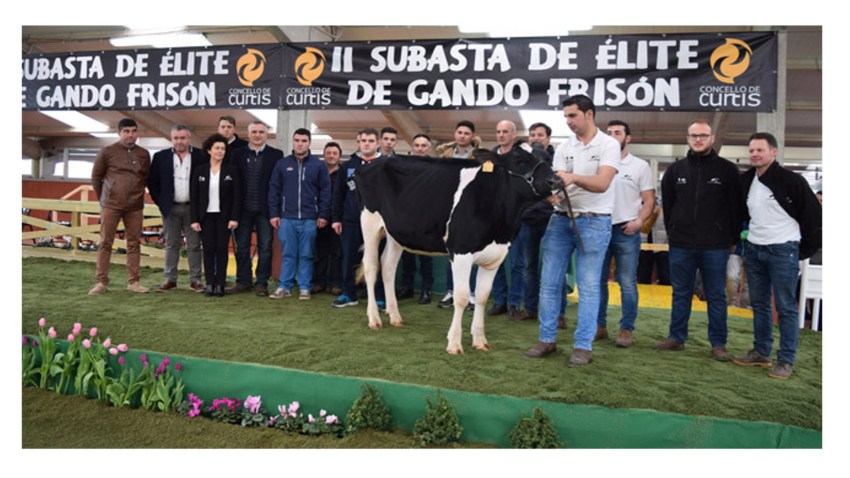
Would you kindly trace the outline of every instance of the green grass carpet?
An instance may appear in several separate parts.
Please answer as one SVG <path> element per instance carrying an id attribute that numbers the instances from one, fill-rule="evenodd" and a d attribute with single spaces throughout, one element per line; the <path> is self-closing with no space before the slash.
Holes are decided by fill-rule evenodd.
<path id="1" fill-rule="evenodd" d="M 801 331 L 796 370 L 790 381 L 768 379 L 766 369 L 741 367 L 711 360 L 705 313 L 693 312 L 690 324 L 690 337 L 684 352 L 656 352 L 649 345 L 667 335 L 669 310 L 641 309 L 637 320 L 636 345 L 629 349 L 617 349 L 611 340 L 594 343 L 592 365 L 574 369 L 566 366 L 575 325 L 576 307 L 573 303 L 567 312 L 569 330 L 559 332 L 560 351 L 545 360 L 526 359 L 521 353 L 537 342 L 538 322 L 512 323 L 503 316 L 486 319 L 486 330 L 493 352 L 472 351 L 469 332 L 470 312 L 464 317 L 464 356 L 449 356 L 444 350 L 452 312 L 411 300 L 400 302 L 405 328 L 389 327 L 387 315 L 382 316 L 386 327 L 378 331 L 368 330 L 364 301 L 358 306 L 341 309 L 330 308 L 331 295 L 318 294 L 311 300 L 258 298 L 251 293 L 212 299 L 187 290 L 188 277 L 180 275 L 180 290 L 164 293 L 134 294 L 125 290 L 126 276 L 123 267 L 113 265 L 110 292 L 94 298 L 85 294 L 93 284 L 94 264 L 38 259 L 22 259 L 22 333 L 36 333 L 38 317 L 44 315 L 63 337 L 77 321 L 86 328 L 96 326 L 106 335 L 133 348 L 230 361 L 248 362 L 349 376 L 381 379 L 468 391 L 576 403 L 789 424 L 818 430 L 822 428 L 821 334 L 807 330 Z M 745 353 L 752 345 L 752 320 L 730 316 L 728 348 L 733 353 Z M 161 270 L 143 269 L 142 284 L 153 287 L 162 282 Z M 609 308 L 610 330 L 615 330 L 620 308 Z"/>

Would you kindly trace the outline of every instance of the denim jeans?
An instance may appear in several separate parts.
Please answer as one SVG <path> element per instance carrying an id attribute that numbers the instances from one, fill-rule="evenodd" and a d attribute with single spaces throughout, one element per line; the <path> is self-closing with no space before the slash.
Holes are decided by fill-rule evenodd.
<path id="1" fill-rule="evenodd" d="M 520 231 L 510 246 L 507 259 L 511 266 L 510 285 L 508 288 L 507 275 L 505 268 L 505 261 L 501 264 L 498 270 L 493 283 L 491 295 L 495 304 L 502 305 L 506 304 L 519 307 L 524 297 L 525 243 L 527 233 L 524 237 Z"/>
<path id="2" fill-rule="evenodd" d="M 315 219 L 287 219 L 283 218 L 278 231 L 278 236 L 280 240 L 282 253 L 279 281 L 279 287 L 292 291 L 296 279 L 300 290 L 310 291 L 313 271 L 313 255 L 317 226 Z"/>
<path id="3" fill-rule="evenodd" d="M 670 245 L 669 256 L 672 290 L 672 301 L 671 320 L 668 337 L 682 343 L 688 338 L 688 322 L 690 317 L 697 269 L 701 272 L 703 287 L 708 304 L 708 338 L 712 347 L 725 346 L 727 337 L 727 307 L 725 286 L 726 282 L 726 266 L 729 254 L 729 248 L 707 249 L 684 248 Z"/>
<path id="4" fill-rule="evenodd" d="M 236 283 L 250 287 L 252 280 L 251 234 L 256 228 L 258 256 L 255 286 L 266 286 L 271 275 L 271 269 L 273 230 L 268 218 L 258 212 L 244 211 L 240 214 L 238 226 L 235 231 L 236 254 L 235 255 L 237 267 Z"/>
<path id="5" fill-rule="evenodd" d="M 547 229 L 547 225 L 540 226 L 523 223 L 520 228 L 519 234 L 526 236 L 525 241 L 524 260 L 525 266 L 524 275 L 525 311 L 531 314 L 537 314 L 539 301 L 540 271 L 539 263 L 541 242 Z M 562 286 L 563 291 L 561 295 L 560 316 L 565 316 L 566 304 L 567 300 L 566 281 L 565 277 Z"/>
<path id="6" fill-rule="evenodd" d="M 597 317 L 599 309 L 600 291 L 599 275 L 611 235 L 611 217 L 581 217 L 576 219 L 577 227 L 582 239 L 584 251 L 578 250 L 576 260 L 576 272 L 579 297 L 577 326 L 574 336 L 575 348 L 591 350 L 597 326 Z M 557 319 L 563 294 L 563 284 L 572 253 L 578 248 L 578 239 L 572 227 L 570 218 L 555 213 L 551 218 L 542 242 L 543 262 L 540 290 L 540 342 L 557 342 Z"/>
<path id="7" fill-rule="evenodd" d="M 777 359 L 794 365 L 799 333 L 798 326 L 798 311 L 795 297 L 796 293 L 797 276 L 799 272 L 799 245 L 797 241 L 763 246 L 755 245 L 746 240 L 744 256 L 751 303 L 753 311 L 754 340 L 753 347 L 756 351 L 767 357 L 771 355 L 773 340 L 773 318 L 771 302 L 771 291 L 778 315 L 780 339 Z"/>
<path id="8" fill-rule="evenodd" d="M 621 288 L 621 309 L 622 317 L 620 321 L 620 329 L 633 331 L 638 310 L 637 271 L 641 240 L 639 231 L 631 235 L 624 233 L 620 226 L 613 226 L 610 243 L 603 263 L 600 286 L 600 305 L 597 323 L 599 327 L 607 327 L 608 285 L 609 273 L 612 257 L 615 261 L 616 267 L 615 278 Z"/>

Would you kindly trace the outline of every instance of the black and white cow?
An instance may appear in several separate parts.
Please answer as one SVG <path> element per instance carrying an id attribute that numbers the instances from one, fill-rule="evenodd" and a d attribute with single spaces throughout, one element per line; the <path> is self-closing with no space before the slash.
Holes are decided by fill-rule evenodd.
<path id="1" fill-rule="evenodd" d="M 432 255 L 448 255 L 452 265 L 454 285 L 454 316 L 448 335 L 447 351 L 451 354 L 463 354 L 461 342 L 462 314 L 469 301 L 469 281 L 473 263 L 478 265 L 474 315 L 471 330 L 474 349 L 490 350 L 484 331 L 484 311 L 497 270 L 507 254 L 509 246 L 518 231 L 523 210 L 533 203 L 549 195 L 558 182 L 543 152 L 519 143 L 504 157 L 482 149 L 475 151 L 475 160 L 392 156 L 377 159 L 359 170 L 355 179 L 362 206 L 361 223 L 364 242 L 363 269 L 367 283 L 369 327 L 375 329 L 382 327 L 374 292 L 378 268 L 378 248 L 384 230 L 387 241 L 381 260 L 387 310 L 391 325 L 403 326 L 394 291 L 396 267 L 403 250 Z"/>

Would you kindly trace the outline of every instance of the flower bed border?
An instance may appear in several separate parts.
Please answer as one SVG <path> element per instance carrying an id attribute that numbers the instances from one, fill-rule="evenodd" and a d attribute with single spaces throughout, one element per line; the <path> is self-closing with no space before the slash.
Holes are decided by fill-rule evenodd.
<path id="1" fill-rule="evenodd" d="M 505 396 L 441 389 L 454 408 L 464 429 L 461 441 L 492 443 L 501 447 L 511 447 L 508 436 L 521 415 L 528 415 L 534 407 L 539 407 L 550 417 L 565 447 L 570 448 L 823 448 L 821 431 L 774 423 L 725 419 L 633 409 L 616 409 L 592 405 L 569 404 Z M 265 403 L 288 403 L 292 401 L 315 404 L 343 415 L 362 393 L 361 386 L 365 380 L 379 390 L 392 413 L 394 428 L 413 431 L 416 420 L 422 416 L 426 397 L 434 397 L 438 388 L 368 378 L 348 377 L 255 364 L 231 362 L 130 349 L 127 355 L 135 360 L 142 352 L 157 360 L 167 355 L 183 363 L 183 379 L 186 389 L 209 403 L 214 397 L 261 395 Z"/>

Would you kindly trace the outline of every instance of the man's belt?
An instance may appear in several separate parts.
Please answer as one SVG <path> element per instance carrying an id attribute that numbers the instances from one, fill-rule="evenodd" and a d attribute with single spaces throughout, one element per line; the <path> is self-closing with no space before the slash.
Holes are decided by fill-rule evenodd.
<path id="1" fill-rule="evenodd" d="M 555 211 L 556 214 L 567 217 L 574 218 L 581 218 L 604 217 L 609 217 L 612 215 L 609 213 L 604 213 L 582 212 L 576 212 L 571 215 L 567 212 L 561 211 Z"/>

